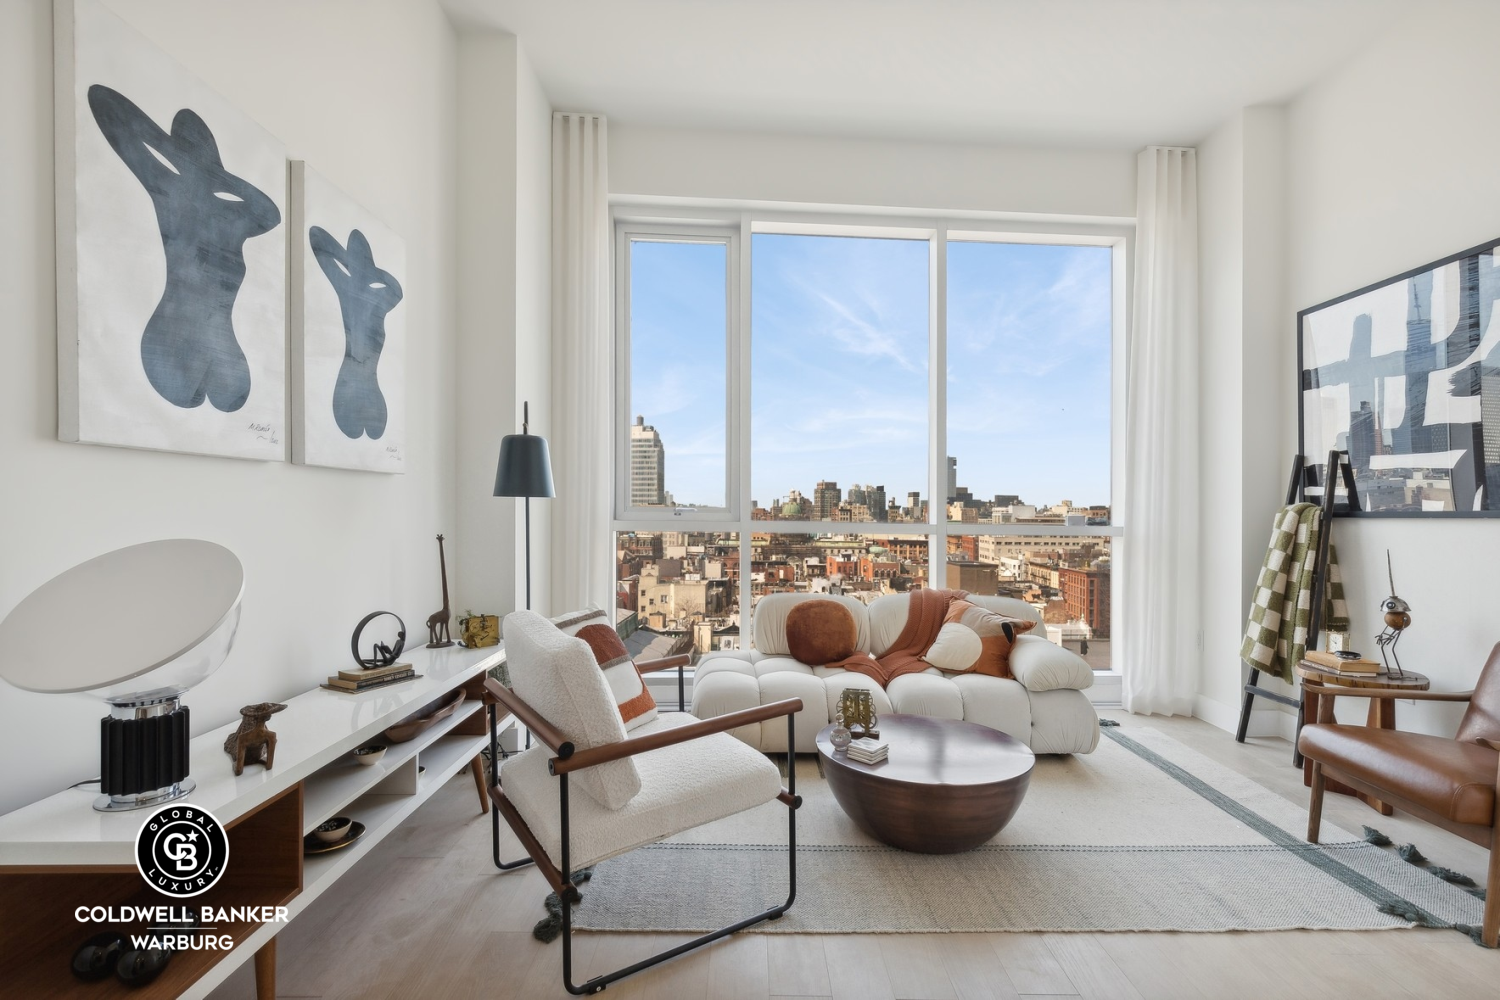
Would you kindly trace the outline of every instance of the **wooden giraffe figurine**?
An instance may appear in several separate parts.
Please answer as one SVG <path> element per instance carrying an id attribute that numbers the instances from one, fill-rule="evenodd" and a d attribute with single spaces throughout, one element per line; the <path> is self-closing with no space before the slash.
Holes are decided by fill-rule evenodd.
<path id="1" fill-rule="evenodd" d="M 440 562 L 440 572 L 442 580 L 443 607 L 428 617 L 426 624 L 429 629 L 430 641 L 426 644 L 426 648 L 440 648 L 454 645 L 449 630 L 451 614 L 443 543 L 445 537 L 440 533 L 436 537 L 439 546 Z"/>

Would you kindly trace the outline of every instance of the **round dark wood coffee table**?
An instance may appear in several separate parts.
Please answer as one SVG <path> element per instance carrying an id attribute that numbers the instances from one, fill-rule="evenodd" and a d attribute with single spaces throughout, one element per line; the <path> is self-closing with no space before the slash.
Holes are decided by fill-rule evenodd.
<path id="1" fill-rule="evenodd" d="M 825 727 L 816 738 L 826 780 L 843 810 L 866 833 L 886 844 L 909 851 L 938 854 L 968 851 L 990 840 L 1009 822 L 1022 802 L 1036 758 L 1024 743 L 1003 733 L 975 723 L 913 715 L 880 715 L 877 724 L 881 739 L 889 745 L 889 759 L 873 766 L 860 763 L 833 749 L 829 736 L 834 726 Z"/>

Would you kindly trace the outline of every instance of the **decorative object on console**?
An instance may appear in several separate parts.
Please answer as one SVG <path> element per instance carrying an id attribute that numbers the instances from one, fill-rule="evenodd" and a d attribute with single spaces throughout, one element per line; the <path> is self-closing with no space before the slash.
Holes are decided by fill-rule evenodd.
<path id="1" fill-rule="evenodd" d="M 458 620 L 461 636 L 460 642 L 467 648 L 481 648 L 497 645 L 499 641 L 499 619 L 497 615 L 476 614 L 467 610 Z"/>
<path id="2" fill-rule="evenodd" d="M 1384 629 L 1375 637 L 1387 669 L 1391 669 L 1390 661 L 1395 660 L 1395 670 L 1398 675 L 1403 673 L 1396 650 L 1396 646 L 1405 629 L 1409 627 L 1412 621 L 1409 604 L 1403 599 L 1396 595 L 1390 553 L 1388 549 L 1387 553 L 1388 569 L 1388 576 L 1391 586 L 1390 595 L 1380 603 L 1383 614 Z"/>
<path id="3" fill-rule="evenodd" d="M 404 473 L 406 389 L 405 385 L 406 339 L 402 281 L 407 273 L 405 241 L 304 162 L 295 159 L 290 165 L 292 458 L 295 463 L 388 473 Z"/>
<path id="4" fill-rule="evenodd" d="M 347 817 L 332 817 L 315 828 L 314 833 L 317 839 L 325 843 L 335 843 L 346 838 L 352 828 L 352 820 Z"/>
<path id="5" fill-rule="evenodd" d="M 74 976 L 86 982 L 100 981 L 114 974 L 117 964 L 127 947 L 127 938 L 118 931 L 103 931 L 88 938 L 74 954 L 71 965 Z"/>
<path id="6" fill-rule="evenodd" d="M 281 143 L 95 0 L 63 0 L 55 5 L 57 215 L 58 437 L 67 441 L 272 461 L 285 459 L 286 241 L 280 233 L 286 189 L 286 152 Z"/>
<path id="7" fill-rule="evenodd" d="M 227 737 L 223 749 L 234 759 L 234 775 L 241 775 L 246 764 L 262 764 L 267 771 L 273 766 L 277 735 L 267 727 L 271 715 L 283 711 L 287 706 L 283 704 L 266 702 L 243 707 L 240 711 L 242 718 L 239 728 Z"/>
<path id="8" fill-rule="evenodd" d="M 406 629 L 403 620 L 393 612 L 383 611 L 376 611 L 365 616 L 357 625 L 351 638 L 351 649 L 355 662 L 364 669 L 393 666 L 404 648 L 406 636 Z M 373 645 L 371 655 L 367 658 L 360 653 L 360 641 L 364 628 L 376 618 L 387 615 L 395 618 L 398 625 L 398 631 L 393 641 L 388 644 L 377 640 Z"/>
<path id="9" fill-rule="evenodd" d="M 531 549 L 530 498 L 551 498 L 555 496 L 548 444 L 544 437 L 529 434 L 529 402 L 523 402 L 523 426 L 521 434 L 506 435 L 502 440 L 493 495 L 499 497 L 525 497 L 526 575 L 526 610 L 531 609 Z"/>
<path id="10" fill-rule="evenodd" d="M 0 622 L 0 677 L 23 690 L 45 693 L 89 692 L 107 701 L 111 714 L 101 720 L 101 793 L 93 808 L 108 811 L 154 806 L 190 793 L 196 785 L 189 775 L 189 713 L 180 696 L 219 667 L 229 653 L 239 622 L 245 572 L 238 559 L 228 548 L 204 540 L 174 539 L 132 545 L 81 563 L 38 587 Z M 78 609 L 89 609 L 92 627 L 109 641 L 106 654 L 93 645 L 59 641 L 76 630 Z"/>
<path id="11" fill-rule="evenodd" d="M 426 648 L 442 648 L 454 645 L 449 632 L 451 613 L 446 572 L 446 565 L 443 542 L 445 537 L 440 533 L 436 536 L 440 558 L 440 575 L 442 587 L 443 603 L 442 608 L 428 617 L 426 623 L 429 630 L 429 641 Z"/>
<path id="12" fill-rule="evenodd" d="M 376 744 L 355 749 L 352 753 L 357 763 L 363 766 L 372 766 L 380 761 L 387 751 L 387 746 Z"/>
<path id="13" fill-rule="evenodd" d="M 403 743 L 411 740 L 438 722 L 452 714 L 466 699 L 467 695 L 463 688 L 457 688 L 444 696 L 424 706 L 384 731 L 381 737 L 391 743 Z"/>
<path id="14" fill-rule="evenodd" d="M 326 842 L 319 838 L 316 831 L 306 835 L 303 839 L 303 855 L 313 855 L 326 853 L 348 847 L 355 843 L 364 836 L 366 829 L 365 825 L 355 819 L 350 825 L 346 836 L 333 842 Z"/>
<path id="15" fill-rule="evenodd" d="M 1484 406 L 1500 373 L 1500 352 L 1484 340 L 1498 239 L 1303 310 L 1298 315 L 1300 452 L 1321 455 L 1338 448 L 1348 452 L 1364 514 L 1391 516 L 1500 516 L 1500 463 L 1493 458 L 1500 430 L 1493 412 Z M 1327 482 L 1327 467 L 1316 469 L 1316 482 Z"/>

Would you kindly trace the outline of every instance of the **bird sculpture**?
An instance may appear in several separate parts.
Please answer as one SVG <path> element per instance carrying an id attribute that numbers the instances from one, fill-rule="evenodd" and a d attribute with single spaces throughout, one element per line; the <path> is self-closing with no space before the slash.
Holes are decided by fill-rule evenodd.
<path id="1" fill-rule="evenodd" d="M 1405 629 L 1410 626 L 1412 619 L 1409 604 L 1395 593 L 1394 581 L 1389 549 L 1387 553 L 1388 569 L 1388 577 L 1391 589 L 1390 595 L 1381 602 L 1384 626 L 1381 632 L 1375 637 L 1388 673 L 1392 670 L 1391 661 L 1395 663 L 1394 670 L 1399 677 L 1404 675 L 1396 650 L 1396 646 Z"/>

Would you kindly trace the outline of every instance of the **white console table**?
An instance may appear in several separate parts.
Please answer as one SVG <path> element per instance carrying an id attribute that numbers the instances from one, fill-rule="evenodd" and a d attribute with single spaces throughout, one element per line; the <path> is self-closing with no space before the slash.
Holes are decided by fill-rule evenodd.
<path id="1" fill-rule="evenodd" d="M 269 723 L 278 738 L 273 771 L 249 764 L 238 778 L 222 745 L 238 722 L 192 739 L 190 773 L 199 786 L 182 801 L 206 808 L 225 826 L 230 838 L 230 860 L 220 883 L 202 896 L 180 901 L 152 891 L 134 866 L 136 832 L 150 812 L 100 813 L 93 810 L 94 788 L 69 789 L 0 817 L 0 992 L 29 997 L 203 997 L 254 954 L 259 997 L 275 999 L 275 937 L 285 923 L 220 924 L 215 934 L 232 934 L 236 946 L 229 952 L 180 952 L 151 986 L 130 990 L 113 978 L 93 984 L 76 981 L 69 970 L 70 958 L 81 942 L 104 927 L 75 920 L 77 906 L 144 905 L 286 906 L 293 919 L 487 745 L 489 738 L 481 689 L 485 672 L 503 661 L 503 647 L 453 648 L 405 650 L 402 655 L 422 677 L 357 695 L 316 688 L 295 697 Z M 374 741 L 388 727 L 461 686 L 471 693 L 455 712 L 406 743 L 393 744 L 376 765 L 360 766 L 349 752 Z M 302 837 L 332 815 L 347 815 L 365 825 L 365 836 L 347 848 L 303 858 Z"/>

